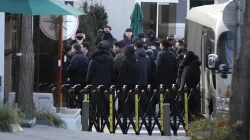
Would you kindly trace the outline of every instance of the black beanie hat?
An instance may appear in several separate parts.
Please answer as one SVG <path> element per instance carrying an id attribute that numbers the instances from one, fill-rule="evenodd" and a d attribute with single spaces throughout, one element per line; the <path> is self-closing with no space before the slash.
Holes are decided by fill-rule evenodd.
<path id="1" fill-rule="evenodd" d="M 78 28 L 76 32 L 76 34 L 80 33 L 84 33 L 83 29 L 79 28 Z"/>

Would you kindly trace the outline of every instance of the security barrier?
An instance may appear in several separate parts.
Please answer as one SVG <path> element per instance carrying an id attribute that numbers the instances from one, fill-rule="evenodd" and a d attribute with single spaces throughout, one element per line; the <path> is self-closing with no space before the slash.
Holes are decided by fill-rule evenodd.
<path id="1" fill-rule="evenodd" d="M 165 90 L 162 85 L 157 89 L 151 89 L 150 85 L 145 89 L 140 89 L 139 85 L 132 89 L 128 89 L 125 84 L 121 89 L 116 89 L 115 86 L 112 86 L 108 89 L 106 89 L 101 85 L 94 89 L 90 84 L 83 89 L 82 90 L 80 85 L 76 85 L 70 88 L 69 85 L 64 85 L 62 90 L 65 97 L 66 103 L 67 108 L 87 108 L 83 105 L 87 105 L 89 109 L 82 110 L 83 114 L 88 114 L 88 119 L 85 124 L 88 123 L 88 130 L 84 131 L 92 131 L 93 126 L 97 132 L 104 132 L 105 125 L 107 127 L 110 133 L 114 133 L 119 126 L 123 134 L 127 134 L 131 125 L 136 135 L 139 135 L 143 125 L 144 125 L 148 133 L 148 135 L 152 135 L 152 132 L 156 126 L 160 131 L 162 135 L 170 135 L 170 127 L 176 137 L 180 124 L 184 127 L 187 132 L 188 126 L 190 116 L 189 109 L 189 102 L 190 95 L 195 94 L 199 94 L 198 88 L 196 89 L 190 89 L 188 93 L 188 87 L 184 86 L 184 91 L 181 92 L 176 89 L 176 85 L 172 85 L 172 89 Z M 155 109 L 157 104 L 159 104 L 159 113 L 156 113 Z M 118 100 L 119 107 L 116 108 L 115 104 Z"/>

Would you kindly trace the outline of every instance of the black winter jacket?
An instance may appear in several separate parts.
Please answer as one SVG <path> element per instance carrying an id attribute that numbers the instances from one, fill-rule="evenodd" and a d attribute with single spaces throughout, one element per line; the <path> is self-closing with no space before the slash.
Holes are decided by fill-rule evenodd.
<path id="1" fill-rule="evenodd" d="M 100 85 L 103 85 L 105 89 L 108 89 L 111 85 L 113 70 L 113 58 L 109 52 L 108 51 L 104 51 L 98 50 L 91 55 L 91 59 L 87 75 L 87 83 L 92 85 L 94 89 Z"/>

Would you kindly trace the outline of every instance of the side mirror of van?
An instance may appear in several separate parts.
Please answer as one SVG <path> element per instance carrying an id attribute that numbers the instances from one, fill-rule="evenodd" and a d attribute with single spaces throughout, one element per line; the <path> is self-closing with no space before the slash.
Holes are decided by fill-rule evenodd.
<path id="1" fill-rule="evenodd" d="M 218 55 L 214 54 L 209 54 L 208 57 L 207 64 L 209 69 L 216 69 L 217 65 L 216 65 L 218 61 Z"/>
<path id="2" fill-rule="evenodd" d="M 230 70 L 229 69 L 227 65 L 225 64 L 220 64 L 219 67 L 219 72 L 226 73 Z"/>
<path id="3" fill-rule="evenodd" d="M 228 78 L 227 77 L 228 71 L 229 73 L 229 69 L 228 65 L 224 64 L 220 64 L 218 70 L 221 74 L 221 77 L 224 79 Z"/>

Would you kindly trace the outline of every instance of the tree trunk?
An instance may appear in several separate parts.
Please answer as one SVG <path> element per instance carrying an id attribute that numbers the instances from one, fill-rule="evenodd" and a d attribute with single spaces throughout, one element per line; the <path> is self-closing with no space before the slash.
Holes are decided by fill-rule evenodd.
<path id="1" fill-rule="evenodd" d="M 17 103 L 18 101 L 18 105 L 25 114 L 26 117 L 32 117 L 33 115 L 34 108 L 33 97 L 33 92 L 34 72 L 34 55 L 33 44 L 32 25 L 32 16 L 30 15 L 24 15 L 22 16 L 21 35 L 21 43 L 20 50 L 22 54 L 23 55 L 19 57 L 19 73 L 18 90 L 17 94 L 18 98 Z"/>
<path id="2" fill-rule="evenodd" d="M 240 129 L 241 136 L 240 140 L 247 140 L 249 139 L 249 135 L 250 111 L 249 112 L 250 104 L 250 62 L 250 33 L 249 35 L 250 27 L 250 1 L 246 0 L 245 10 L 243 18 L 244 19 L 241 37 L 241 46 L 239 55 L 234 67 L 233 73 L 232 90 L 232 94 L 230 102 L 230 116 L 233 123 L 234 123 L 239 120 L 239 121 L 243 121 L 243 125 L 241 131 Z"/>

